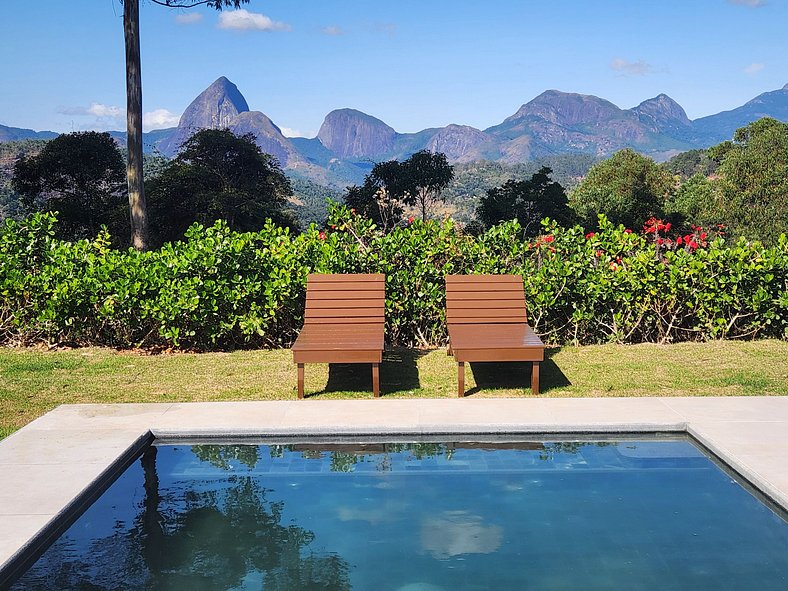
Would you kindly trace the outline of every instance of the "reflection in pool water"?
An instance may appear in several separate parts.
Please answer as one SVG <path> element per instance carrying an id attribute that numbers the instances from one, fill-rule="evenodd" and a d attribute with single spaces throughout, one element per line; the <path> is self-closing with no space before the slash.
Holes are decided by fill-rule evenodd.
<path id="1" fill-rule="evenodd" d="M 686 440 L 626 441 L 615 442 L 460 444 L 436 443 L 344 445 L 168 445 L 152 447 L 105 492 L 13 587 L 14 591 L 59 590 L 320 590 L 454 591 L 488 589 L 757 589 L 761 591 L 788 589 L 788 523 L 753 497 Z"/>

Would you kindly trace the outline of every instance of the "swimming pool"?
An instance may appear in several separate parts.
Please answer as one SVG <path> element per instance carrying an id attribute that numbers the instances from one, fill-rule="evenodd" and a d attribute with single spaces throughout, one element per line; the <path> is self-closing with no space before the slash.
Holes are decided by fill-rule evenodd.
<path id="1" fill-rule="evenodd" d="M 190 589 L 288 589 L 421 591 L 495 589 L 784 589 L 788 587 L 788 524 L 783 513 L 761 502 L 686 438 L 594 440 L 383 443 L 159 444 L 149 447 L 45 553 L 11 589 Z"/>

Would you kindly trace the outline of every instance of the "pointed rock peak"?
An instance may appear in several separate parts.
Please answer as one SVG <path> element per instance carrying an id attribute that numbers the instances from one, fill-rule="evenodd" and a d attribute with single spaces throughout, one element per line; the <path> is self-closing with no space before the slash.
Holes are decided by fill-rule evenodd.
<path id="1" fill-rule="evenodd" d="M 682 107 L 674 100 L 663 92 L 655 97 L 644 101 L 632 110 L 642 118 L 645 117 L 653 119 L 659 122 L 677 122 L 685 125 L 689 125 L 690 121 Z"/>
<path id="2" fill-rule="evenodd" d="M 238 113 L 250 110 L 246 100 L 235 84 L 225 77 L 221 76 L 216 80 L 197 97 L 193 103 L 199 101 L 201 97 L 223 101 L 230 103 Z"/>
<path id="3" fill-rule="evenodd" d="M 783 86 L 782 90 L 788 91 L 788 83 Z"/>
<path id="4" fill-rule="evenodd" d="M 247 102 L 236 86 L 226 78 L 222 76 L 215 81 L 194 99 L 181 116 L 177 129 L 172 136 L 160 144 L 159 149 L 166 155 L 170 156 L 176 153 L 185 140 L 198 129 L 211 129 L 231 127 L 240 113 L 250 111 Z"/>

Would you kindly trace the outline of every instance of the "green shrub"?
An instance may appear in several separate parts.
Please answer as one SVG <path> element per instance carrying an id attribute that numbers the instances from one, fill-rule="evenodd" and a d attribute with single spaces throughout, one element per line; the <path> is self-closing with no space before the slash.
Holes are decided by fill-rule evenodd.
<path id="1" fill-rule="evenodd" d="M 415 221 L 385 234 L 344 206 L 331 205 L 328 230 L 320 231 L 315 225 L 297 236 L 269 222 L 260 232 L 237 233 L 221 221 L 210 227 L 191 226 L 184 241 L 166 244 L 161 249 L 144 253 L 112 249 L 106 232 L 89 241 L 67 242 L 54 238 L 55 216 L 39 213 L 20 222 L 8 221 L 0 231 L 0 343 L 54 342 L 63 344 L 221 349 L 256 346 L 286 346 L 293 341 L 303 321 L 305 285 L 308 273 L 383 273 L 387 276 L 386 326 L 388 342 L 400 345 L 428 345 L 446 342 L 443 277 L 452 273 L 515 273 L 523 276 L 530 323 L 547 341 L 556 343 L 647 342 L 788 336 L 788 240 L 783 236 L 771 249 L 743 239 L 730 244 L 697 228 L 691 237 L 669 237 L 669 227 L 655 220 L 645 234 L 635 233 L 600 216 L 598 232 L 586 235 L 580 227 L 563 228 L 544 220 L 542 235 L 527 242 L 517 221 L 498 225 L 478 237 L 465 235 L 450 221 Z"/>

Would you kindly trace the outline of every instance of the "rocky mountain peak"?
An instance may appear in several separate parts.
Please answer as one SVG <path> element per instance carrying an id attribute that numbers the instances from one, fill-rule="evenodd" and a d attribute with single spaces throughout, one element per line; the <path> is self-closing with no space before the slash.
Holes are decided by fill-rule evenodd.
<path id="1" fill-rule="evenodd" d="M 321 143 L 341 158 L 370 158 L 386 154 L 392 149 L 397 135 L 395 130 L 380 120 L 355 109 L 339 109 L 331 112 L 326 116 L 317 136 Z"/>
<path id="2" fill-rule="evenodd" d="M 526 117 L 537 117 L 555 124 L 568 127 L 580 124 L 592 124 L 596 122 L 608 120 L 619 115 L 622 111 L 616 105 L 596 96 L 562 92 L 557 90 L 547 90 L 524 105 L 513 115 L 504 121 L 507 122 Z"/>
<path id="3" fill-rule="evenodd" d="M 652 125 L 657 129 L 662 129 L 666 124 L 687 126 L 692 125 L 684 110 L 680 105 L 666 94 L 662 93 L 657 96 L 643 102 L 632 110 L 640 119 L 643 123 Z"/>
<path id="4" fill-rule="evenodd" d="M 196 131 L 200 129 L 213 129 L 230 127 L 240 113 L 249 111 L 248 104 L 236 85 L 229 81 L 226 77 L 222 76 L 215 81 L 194 99 L 184 112 L 173 135 L 160 145 L 160 150 L 166 155 L 172 155 L 176 153 L 182 143 Z"/>

